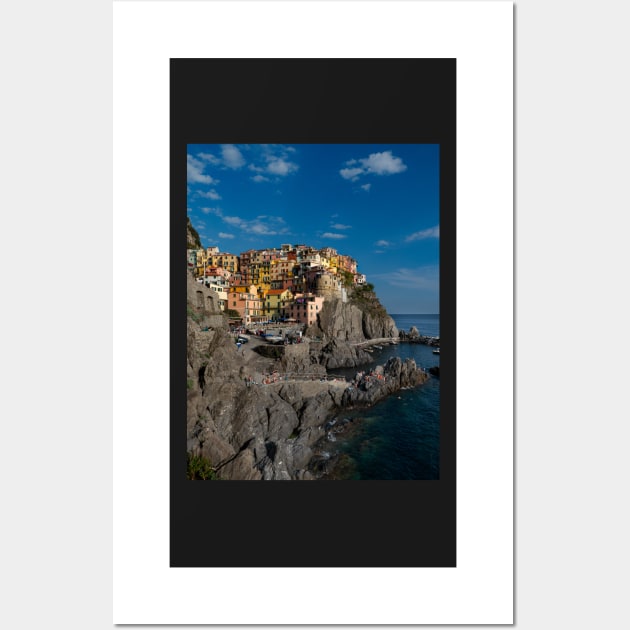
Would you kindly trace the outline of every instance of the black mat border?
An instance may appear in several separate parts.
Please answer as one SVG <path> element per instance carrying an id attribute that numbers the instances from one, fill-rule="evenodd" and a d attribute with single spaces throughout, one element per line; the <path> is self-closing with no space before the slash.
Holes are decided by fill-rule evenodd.
<path id="1" fill-rule="evenodd" d="M 170 75 L 170 317 L 170 567 L 456 567 L 456 275 L 456 59 L 354 59 L 170 59 Z M 440 481 L 230 482 L 191 483 L 185 479 L 185 437 L 186 391 L 184 373 L 186 357 L 185 330 L 185 254 L 186 146 L 191 143 L 436 143 L 440 145 L 440 195 L 441 456 Z"/>

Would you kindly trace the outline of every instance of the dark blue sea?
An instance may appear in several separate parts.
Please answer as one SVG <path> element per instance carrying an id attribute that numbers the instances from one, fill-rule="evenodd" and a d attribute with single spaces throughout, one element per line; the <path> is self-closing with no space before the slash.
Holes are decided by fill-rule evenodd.
<path id="1" fill-rule="evenodd" d="M 345 412 L 341 418 L 351 420 L 348 431 L 337 435 L 329 435 L 329 441 L 323 445 L 325 454 L 336 464 L 328 478 L 342 479 L 393 480 L 439 480 L 440 462 L 439 458 L 440 442 L 440 378 L 432 376 L 426 383 L 410 390 L 403 390 L 387 398 L 370 408 Z M 382 350 L 375 349 L 372 354 L 373 360 L 367 367 L 383 364 L 392 356 L 398 356 L 404 360 L 409 357 L 413 358 L 420 367 L 428 368 L 439 365 L 439 355 L 434 354 L 431 346 L 419 344 L 401 343 L 394 346 L 384 346 Z M 398 329 L 408 332 L 411 326 L 415 326 L 422 336 L 440 337 L 439 315 L 425 314 L 391 314 Z M 361 368 L 330 370 L 337 373 L 352 377 Z"/>

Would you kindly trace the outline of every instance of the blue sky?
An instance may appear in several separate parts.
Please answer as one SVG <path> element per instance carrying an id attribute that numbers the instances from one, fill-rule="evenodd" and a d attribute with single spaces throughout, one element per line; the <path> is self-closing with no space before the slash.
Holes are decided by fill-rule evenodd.
<path id="1" fill-rule="evenodd" d="M 410 144 L 374 145 L 367 144 L 269 145 L 212 145 L 190 144 L 188 148 L 187 166 L 188 178 L 187 208 L 191 222 L 200 235 L 203 247 L 218 245 L 222 252 L 238 254 L 249 249 L 277 247 L 284 243 L 312 245 L 317 248 L 329 246 L 358 260 L 358 268 L 375 287 L 378 297 L 389 313 L 439 313 L 439 146 Z"/>

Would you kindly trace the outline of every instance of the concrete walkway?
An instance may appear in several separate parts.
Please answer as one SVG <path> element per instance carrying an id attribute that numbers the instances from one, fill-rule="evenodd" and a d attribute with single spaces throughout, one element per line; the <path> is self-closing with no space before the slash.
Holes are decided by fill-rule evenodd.
<path id="1" fill-rule="evenodd" d="M 351 345 L 357 347 L 365 347 L 373 345 L 386 344 L 392 344 L 390 343 L 399 344 L 399 338 L 395 337 L 390 337 L 388 338 L 379 338 L 371 339 L 361 342 L 352 343 Z"/>

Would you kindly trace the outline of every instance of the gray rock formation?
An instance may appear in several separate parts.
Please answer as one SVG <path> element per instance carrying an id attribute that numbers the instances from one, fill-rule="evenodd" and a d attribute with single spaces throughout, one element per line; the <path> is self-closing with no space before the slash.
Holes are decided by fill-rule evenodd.
<path id="1" fill-rule="evenodd" d="M 398 338 L 398 330 L 393 319 L 383 311 L 376 313 L 368 311 L 363 311 L 363 326 L 364 334 L 367 339 L 381 338 L 385 338 L 389 337 L 394 338 Z"/>
<path id="2" fill-rule="evenodd" d="M 309 343 L 301 343 L 287 345 L 283 347 L 283 355 L 280 360 L 279 365 L 280 371 L 285 373 L 300 374 L 314 374 L 322 376 L 326 376 L 326 371 L 323 365 L 318 364 L 316 355 L 311 354 Z"/>
<path id="3" fill-rule="evenodd" d="M 202 249 L 200 238 L 198 233 L 192 225 L 190 218 L 191 217 L 187 217 L 187 249 Z"/>
<path id="4" fill-rule="evenodd" d="M 342 407 L 350 407 L 358 405 L 371 405 L 383 398 L 403 388 L 414 387 L 423 383 L 429 378 L 428 373 L 418 367 L 413 359 L 407 359 L 403 362 L 399 357 L 391 357 L 384 366 L 379 366 L 368 374 L 360 373 L 353 385 L 344 392 L 342 400 Z"/>
<path id="5" fill-rule="evenodd" d="M 430 337 L 421 335 L 417 328 L 418 327 L 413 326 L 409 329 L 409 333 L 402 330 L 399 333 L 400 340 L 406 342 L 412 343 L 416 343 L 438 347 L 439 347 L 439 338 L 435 337 Z"/>
<path id="6" fill-rule="evenodd" d="M 318 347 L 316 356 L 317 362 L 327 368 L 348 367 L 358 366 L 369 362 L 371 358 L 358 344 L 370 339 L 391 338 L 398 338 L 398 331 L 393 320 L 382 307 L 374 308 L 372 303 L 368 309 L 363 302 L 354 303 L 350 302 L 345 303 L 340 299 L 333 299 L 325 302 L 315 324 L 306 330 L 306 334 L 311 337 L 321 339 L 321 346 Z"/>
<path id="7" fill-rule="evenodd" d="M 187 448 L 189 453 L 208 458 L 220 479 L 256 480 L 313 479 L 314 475 L 309 469 L 315 445 L 326 433 L 324 426 L 331 416 L 344 407 L 371 404 L 401 387 L 415 386 L 427 379 L 411 360 L 392 359 L 374 371 L 381 376 L 361 379 L 350 389 L 345 382 L 320 379 L 318 375 L 325 375 L 325 365 L 355 365 L 365 353 L 354 345 L 366 339 L 366 334 L 394 336 L 395 326 L 384 318 L 369 316 L 356 305 L 335 301 L 323 307 L 320 333 L 325 351 L 312 352 L 309 343 L 285 346 L 283 355 L 276 364 L 269 358 L 269 365 L 279 366 L 280 372 L 315 376 L 301 381 L 281 381 L 267 385 L 247 383 L 245 365 L 230 335 L 225 317 L 220 312 L 214 293 L 188 277 L 187 367 Z"/>

